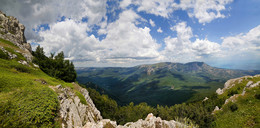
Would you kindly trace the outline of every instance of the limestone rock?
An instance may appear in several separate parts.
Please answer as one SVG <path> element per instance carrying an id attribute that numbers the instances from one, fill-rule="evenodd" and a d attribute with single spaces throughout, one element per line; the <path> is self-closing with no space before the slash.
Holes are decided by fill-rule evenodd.
<path id="1" fill-rule="evenodd" d="M 31 45 L 28 43 L 27 42 L 25 37 L 24 34 L 25 27 L 15 18 L 11 16 L 7 16 L 3 13 L 0 10 L 0 38 L 2 38 L 9 41 L 13 43 L 17 46 L 24 51 L 26 51 L 22 54 L 26 54 L 24 56 L 27 60 L 27 61 L 31 62 L 32 61 L 32 57 L 31 52 L 32 52 Z"/>
<path id="2" fill-rule="evenodd" d="M 250 78 L 257 77 L 259 76 L 257 75 L 253 76 L 246 76 L 238 78 L 228 80 L 224 85 L 224 88 L 222 89 L 218 88 L 216 91 L 217 94 L 219 95 L 223 94 L 225 90 L 232 88 L 234 85 L 235 87 L 235 82 L 237 82 L 239 84 L 240 83 L 245 79 L 246 80 Z"/>
<path id="3" fill-rule="evenodd" d="M 210 98 L 207 97 L 205 97 L 203 101 L 206 101 Z"/>
<path id="4" fill-rule="evenodd" d="M 71 88 L 65 87 L 67 88 L 63 88 L 62 85 L 58 85 L 55 87 L 50 87 L 53 89 L 59 94 L 58 98 L 60 102 L 60 116 L 62 120 L 62 127 L 65 128 L 83 127 L 85 125 L 89 122 L 92 123 L 98 123 L 102 118 L 99 111 L 97 109 L 93 103 L 91 99 L 88 94 L 88 92 L 86 89 L 82 88 L 77 85 L 80 93 L 84 96 L 87 102 L 87 104 L 86 105 L 81 103 L 79 98 L 74 92 Z"/>
<path id="5" fill-rule="evenodd" d="M 136 122 L 131 122 L 127 123 L 123 126 L 119 125 L 119 126 L 116 127 L 118 128 L 172 128 L 185 127 L 185 125 L 180 123 L 173 120 L 168 121 L 164 120 L 163 121 L 160 117 L 156 117 L 151 113 L 149 114 L 148 115 L 145 120 L 140 119 Z"/>

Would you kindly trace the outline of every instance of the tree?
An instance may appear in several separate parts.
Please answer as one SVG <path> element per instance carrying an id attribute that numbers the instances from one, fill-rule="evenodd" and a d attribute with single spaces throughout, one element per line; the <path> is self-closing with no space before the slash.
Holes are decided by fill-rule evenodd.
<path id="1" fill-rule="evenodd" d="M 32 53 L 34 57 L 33 62 L 39 65 L 40 69 L 47 74 L 53 77 L 58 78 L 67 82 L 74 82 L 76 79 L 77 74 L 74 68 L 74 64 L 68 60 L 65 60 L 63 51 L 59 53 L 55 56 L 55 53 L 51 53 L 51 55 L 50 57 L 46 57 L 43 49 L 39 46 L 38 46 L 35 51 L 32 52 Z"/>

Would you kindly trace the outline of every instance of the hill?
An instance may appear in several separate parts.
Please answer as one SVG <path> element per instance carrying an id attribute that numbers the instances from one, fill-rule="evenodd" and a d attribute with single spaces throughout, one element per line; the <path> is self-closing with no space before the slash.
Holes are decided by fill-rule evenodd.
<path id="1" fill-rule="evenodd" d="M 223 89 L 219 89 L 216 91 L 218 95 L 218 96 L 217 100 L 221 99 L 225 99 L 223 103 L 218 106 L 216 106 L 214 111 L 213 112 L 213 113 L 215 117 L 215 121 L 211 124 L 215 127 L 223 128 L 238 127 L 256 127 L 254 128 L 260 127 L 260 113 L 259 115 L 260 107 L 260 75 L 256 75 L 254 76 L 245 76 L 240 78 L 232 79 L 226 82 L 224 87 Z"/>
<path id="2" fill-rule="evenodd" d="M 87 86 L 94 85 L 88 82 L 96 84 L 95 86 L 99 88 L 100 92 L 103 92 L 116 100 L 119 104 L 123 105 L 132 102 L 137 103 L 146 102 L 151 105 L 156 106 L 157 104 L 164 105 L 172 105 L 185 102 L 193 101 L 204 98 L 204 97 L 213 93 L 218 88 L 223 87 L 224 82 L 229 79 L 243 76 L 248 75 L 252 75 L 259 74 L 260 71 L 253 71 L 235 70 L 223 69 L 212 67 L 202 62 L 192 62 L 184 64 L 180 63 L 174 63 L 166 62 L 162 63 L 147 65 L 143 65 L 132 67 L 125 68 L 119 67 L 91 68 L 80 68 L 76 69 L 78 74 L 77 81 L 82 84 L 88 84 Z"/>

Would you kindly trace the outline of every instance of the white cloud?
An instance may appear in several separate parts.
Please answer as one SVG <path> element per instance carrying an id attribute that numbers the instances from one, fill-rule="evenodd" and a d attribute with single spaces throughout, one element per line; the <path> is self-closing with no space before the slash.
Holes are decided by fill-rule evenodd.
<path id="1" fill-rule="evenodd" d="M 191 27 L 187 26 L 186 22 L 180 22 L 170 29 L 177 32 L 177 37 L 172 38 L 170 37 L 165 38 L 165 49 L 160 53 L 163 54 L 165 58 L 163 59 L 178 62 L 184 62 L 197 61 L 204 60 L 208 57 L 215 54 L 216 53 L 220 52 L 220 45 L 216 43 L 210 41 L 206 39 L 201 40 L 197 38 L 193 43 L 190 39 L 194 36 L 193 35 Z"/>
<path id="2" fill-rule="evenodd" d="M 220 12 L 226 9 L 225 6 L 226 5 L 234 1 L 232 0 L 181 0 L 179 6 L 182 9 L 187 11 L 189 16 L 190 17 L 194 17 L 198 19 L 199 23 L 208 23 L 215 19 L 220 18 L 225 18 L 225 15 Z"/>
<path id="3" fill-rule="evenodd" d="M 99 40 L 94 37 L 96 36 L 92 35 L 87 36 L 85 32 L 89 29 L 87 24 L 85 23 L 76 22 L 72 20 L 67 20 L 50 25 L 50 30 L 42 31 L 39 32 L 39 36 L 43 38 L 44 38 L 44 40 L 40 42 L 38 42 L 44 49 L 47 55 L 48 55 L 52 52 L 59 52 L 63 51 L 68 58 L 75 59 L 79 59 L 98 60 L 97 55 L 101 47 L 100 45 L 99 47 Z"/>
<path id="4" fill-rule="evenodd" d="M 195 54 L 200 56 L 209 55 L 210 55 L 220 52 L 220 45 L 218 43 L 212 42 L 206 39 L 202 40 L 198 39 L 196 39 L 196 41 L 192 43 L 192 49 Z"/>
<path id="5" fill-rule="evenodd" d="M 125 8 L 131 4 L 132 4 L 132 0 L 122 0 L 120 3 L 120 7 L 123 8 Z"/>
<path id="6" fill-rule="evenodd" d="M 94 64 L 91 66 L 96 66 L 97 63 L 119 64 L 122 66 L 126 64 L 144 62 L 155 61 L 160 55 L 158 51 L 160 47 L 152 37 L 150 34 L 150 29 L 146 27 L 142 28 L 138 28 L 135 24 L 135 21 L 141 17 L 131 10 L 128 10 L 121 13 L 118 20 L 114 22 L 109 24 L 106 28 L 104 28 L 107 34 L 105 39 L 100 41 L 93 35 L 87 35 L 86 32 L 89 28 L 87 23 L 77 22 L 71 19 L 66 19 L 65 21 L 56 23 L 50 25 L 50 30 L 42 31 L 39 32 L 40 37 L 44 37 L 44 40 L 38 43 L 44 47 L 46 53 L 57 52 L 64 51 L 65 55 L 69 58 L 74 60 L 76 65 L 79 66 L 79 64 L 87 64 L 85 65 L 80 65 L 83 66 Z"/>
<path id="7" fill-rule="evenodd" d="M 254 69 L 259 68 L 259 64 L 260 56 L 260 25 L 252 29 L 247 33 L 244 34 L 242 33 L 235 36 L 223 37 L 223 41 L 219 44 L 208 40 L 208 39 L 197 39 L 193 41 L 190 39 L 195 37 L 192 32 L 191 28 L 184 22 L 182 22 L 177 24 L 173 27 L 171 29 L 177 32 L 177 37 L 168 37 L 164 39 L 165 43 L 165 48 L 161 53 L 164 61 L 184 62 L 197 61 L 202 61 L 210 63 L 217 66 L 229 65 L 229 68 L 235 68 Z M 245 66 L 245 64 L 256 65 L 251 67 Z"/>
<path id="8" fill-rule="evenodd" d="M 162 33 L 163 31 L 160 26 L 157 30 L 158 33 Z"/>
<path id="9" fill-rule="evenodd" d="M 155 24 L 153 20 L 151 19 L 150 18 L 149 22 L 152 27 L 155 27 Z"/>
<path id="10" fill-rule="evenodd" d="M 139 28 L 134 25 L 135 21 L 141 17 L 134 12 L 130 10 L 127 10 L 120 14 L 119 19 L 115 22 L 112 23 L 108 25 L 107 30 L 107 37 L 103 40 L 102 41 L 103 45 L 109 45 L 109 51 L 106 53 L 110 56 L 109 57 L 114 59 L 117 58 L 122 59 L 127 58 L 125 59 L 133 58 L 131 59 L 149 58 L 153 59 L 159 56 L 158 50 L 160 46 L 156 42 L 152 37 L 149 32 L 150 32 L 150 29 L 146 27 L 142 28 Z"/>
<path id="11" fill-rule="evenodd" d="M 94 24 L 99 24 L 101 21 L 103 17 L 104 19 L 106 12 L 106 0 L 74 0 L 76 1 L 66 0 L 30 0 L 25 1 L 19 0 L 7 0 L 9 1 L 4 0 L 0 0 L 0 9 L 8 15 L 10 15 L 14 16 L 19 19 L 20 22 L 26 26 L 26 36 L 28 40 L 41 40 L 41 38 L 35 34 L 32 29 L 37 27 L 38 25 L 45 24 L 52 24 L 56 22 L 63 16 L 74 19 L 74 20 L 79 21 L 83 18 L 81 17 L 87 17 L 89 25 Z"/>
<path id="12" fill-rule="evenodd" d="M 147 13 L 156 15 L 157 16 L 161 16 L 165 18 L 169 18 L 169 17 L 175 10 L 179 10 L 181 9 L 187 11 L 189 17 L 194 17 L 198 19 L 199 23 L 204 23 L 202 24 L 208 23 L 215 19 L 219 18 L 223 18 L 227 17 L 220 11 L 222 11 L 226 10 L 226 5 L 234 1 L 232 0 L 180 0 L 179 4 L 175 2 L 173 1 L 175 0 L 123 0 L 120 4 L 120 8 L 125 8 L 131 4 L 136 5 L 137 7 L 137 11 L 143 11 Z"/>
<path id="13" fill-rule="evenodd" d="M 260 25 L 250 30 L 248 33 L 244 34 L 242 33 L 238 35 L 234 36 L 233 36 L 222 38 L 223 40 L 222 47 L 223 49 L 228 51 L 232 51 L 232 53 L 234 53 L 246 51 L 252 51 L 259 52 L 260 50 Z"/>
<path id="14" fill-rule="evenodd" d="M 125 8 L 129 6 L 131 4 L 138 6 L 137 11 L 143 11 L 147 13 L 152 14 L 163 17 L 168 18 L 169 14 L 173 12 L 176 8 L 175 5 L 177 4 L 173 2 L 175 1 L 173 0 L 124 0 L 120 2 L 120 7 L 124 9 Z"/>

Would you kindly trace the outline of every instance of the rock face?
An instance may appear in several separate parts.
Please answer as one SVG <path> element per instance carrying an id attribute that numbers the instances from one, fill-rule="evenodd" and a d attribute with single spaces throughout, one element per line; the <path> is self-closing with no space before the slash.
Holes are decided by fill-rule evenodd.
<path id="1" fill-rule="evenodd" d="M 65 88 L 60 85 L 59 85 L 55 87 L 50 87 L 54 90 L 59 94 L 58 97 L 58 98 L 60 102 L 60 111 L 59 111 L 62 122 L 62 127 L 65 128 L 83 127 L 87 122 L 90 122 L 95 124 L 99 122 L 102 118 L 99 111 L 97 109 L 90 98 L 87 90 L 78 86 L 78 85 L 74 83 L 77 87 L 79 89 L 77 89 L 84 97 L 87 103 L 88 104 L 82 104 L 79 98 L 75 93 L 73 89 L 67 87 Z"/>
<path id="2" fill-rule="evenodd" d="M 15 18 L 11 16 L 7 16 L 3 13 L 0 10 L 0 38 L 7 40 L 13 43 L 21 49 L 27 52 L 23 54 L 27 59 L 27 60 L 31 62 L 32 60 L 32 55 L 30 54 L 32 50 L 31 51 L 31 46 L 30 44 L 26 42 L 26 37 L 25 39 L 24 33 L 25 27 Z"/>

